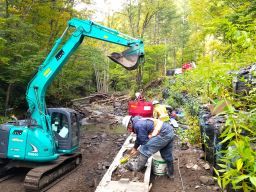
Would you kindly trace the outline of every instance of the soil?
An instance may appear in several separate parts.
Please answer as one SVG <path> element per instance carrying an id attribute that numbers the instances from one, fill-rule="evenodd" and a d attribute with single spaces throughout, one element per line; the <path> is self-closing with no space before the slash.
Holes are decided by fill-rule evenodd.
<path id="1" fill-rule="evenodd" d="M 99 128 L 82 129 L 81 144 L 80 151 L 82 152 L 83 156 L 82 164 L 75 170 L 61 181 L 47 191 L 50 192 L 93 192 L 115 157 L 128 135 L 119 131 L 112 127 L 105 129 L 103 126 Z M 184 191 L 189 192 L 205 192 L 217 190 L 215 185 L 208 186 L 203 184 L 202 185 L 199 179 L 200 176 L 210 176 L 210 171 L 203 168 L 206 162 L 199 158 L 201 154 L 201 150 L 190 147 L 186 150 L 181 150 L 176 140 L 174 153 L 175 159 L 175 177 L 173 181 L 164 176 L 152 176 L 152 184 L 151 192 L 180 192 Z M 15 177 L 0 183 L 0 191 L 7 192 L 24 192 L 23 181 L 27 170 L 19 170 Z M 187 168 L 189 163 L 198 166 L 195 171 L 192 167 Z M 181 177 L 183 182 L 183 188 L 182 186 Z"/>

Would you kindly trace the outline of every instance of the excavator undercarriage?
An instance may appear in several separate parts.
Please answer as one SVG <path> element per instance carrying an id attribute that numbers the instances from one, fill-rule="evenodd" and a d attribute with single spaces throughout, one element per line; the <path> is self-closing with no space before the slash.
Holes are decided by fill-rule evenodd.
<path id="1" fill-rule="evenodd" d="M 15 174 L 13 168 L 17 167 L 21 167 L 30 168 L 32 169 L 26 174 L 24 181 L 24 187 L 26 192 L 41 192 L 45 191 L 60 181 L 79 166 L 81 162 L 82 158 L 82 157 L 81 153 L 75 153 L 71 155 L 65 155 L 61 156 L 56 160 L 50 163 L 45 163 L 41 164 L 37 163 L 25 163 L 18 161 L 13 161 L 6 163 L 1 163 L 0 166 L 0 182 L 6 180 L 11 177 Z"/>

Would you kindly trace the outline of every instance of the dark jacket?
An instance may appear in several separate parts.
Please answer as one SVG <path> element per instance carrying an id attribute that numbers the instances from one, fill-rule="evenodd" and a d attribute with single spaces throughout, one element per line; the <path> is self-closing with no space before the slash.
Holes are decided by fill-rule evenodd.
<path id="1" fill-rule="evenodd" d="M 154 123 L 152 120 L 140 117 L 141 116 L 136 116 L 132 118 L 132 125 L 137 136 L 134 147 L 135 148 L 137 149 L 140 145 L 143 145 L 147 143 L 149 139 L 149 134 L 153 132 L 154 128 Z M 173 131 L 171 125 L 167 123 L 163 123 L 163 125 L 160 131 L 159 135 L 163 134 L 167 134 L 171 131 Z"/>

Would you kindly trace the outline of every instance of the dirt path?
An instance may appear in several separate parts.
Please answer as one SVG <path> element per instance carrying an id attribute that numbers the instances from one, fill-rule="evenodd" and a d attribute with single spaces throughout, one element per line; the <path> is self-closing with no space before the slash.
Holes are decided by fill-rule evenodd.
<path id="1" fill-rule="evenodd" d="M 101 130 L 93 131 L 83 130 L 81 138 L 81 147 L 80 149 L 83 155 L 82 165 L 72 173 L 50 189 L 47 192 L 94 192 L 102 177 L 108 168 L 128 135 L 123 133 L 114 133 L 116 130 L 111 130 L 112 134 L 102 128 Z M 174 181 L 171 181 L 164 176 L 158 177 L 152 176 L 153 188 L 152 186 L 151 192 L 182 192 L 183 190 L 180 177 L 179 175 L 178 164 L 182 178 L 185 191 L 188 192 L 200 192 L 217 191 L 213 187 L 201 183 L 199 179 L 200 176 L 210 176 L 209 170 L 205 170 L 202 166 L 206 163 L 203 160 L 199 159 L 199 151 L 194 149 L 183 150 L 178 150 L 179 148 L 176 142 L 175 153 L 175 177 Z M 9 192 L 24 192 L 23 181 L 25 173 L 21 171 L 19 175 L 7 181 L 0 183 L 0 191 Z M 192 166 L 196 165 L 200 168 L 193 170 Z"/>

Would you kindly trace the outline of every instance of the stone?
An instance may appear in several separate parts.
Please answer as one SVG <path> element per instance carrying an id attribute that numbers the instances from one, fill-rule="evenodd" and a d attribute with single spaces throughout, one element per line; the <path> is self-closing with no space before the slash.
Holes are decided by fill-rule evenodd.
<path id="1" fill-rule="evenodd" d="M 213 186 L 212 189 L 214 191 L 219 191 L 220 190 L 219 186 Z"/>
<path id="2" fill-rule="evenodd" d="M 196 163 L 194 166 L 193 164 L 192 170 L 196 171 L 197 170 L 201 170 L 201 169 Z"/>
<path id="3" fill-rule="evenodd" d="M 91 139 L 95 139 L 99 137 L 96 135 L 95 135 L 91 137 Z"/>
<path id="4" fill-rule="evenodd" d="M 205 159 L 205 153 L 203 151 L 199 153 L 199 159 Z"/>
<path id="5" fill-rule="evenodd" d="M 214 179 L 210 176 L 200 176 L 199 179 L 202 184 L 209 185 L 214 185 Z"/>
<path id="6" fill-rule="evenodd" d="M 204 166 L 203 164 L 204 169 L 209 170 L 210 168 L 210 166 L 207 162 Z"/>
<path id="7" fill-rule="evenodd" d="M 119 142 L 123 142 L 124 140 L 124 138 L 120 138 L 116 141 Z"/>
<path id="8" fill-rule="evenodd" d="M 187 143 L 182 143 L 180 147 L 181 150 L 185 150 L 189 149 L 189 147 Z"/>
<path id="9" fill-rule="evenodd" d="M 195 165 L 192 163 L 188 163 L 187 165 L 186 163 L 186 168 L 190 169 L 191 168 Z"/>
<path id="10" fill-rule="evenodd" d="M 201 183 L 206 185 L 208 181 L 208 176 L 200 176 L 199 179 Z"/>
<path id="11" fill-rule="evenodd" d="M 105 134 L 104 132 L 101 136 L 102 138 L 106 138 L 107 136 L 106 132 Z"/>
<path id="12" fill-rule="evenodd" d="M 200 186 L 198 185 L 196 185 L 195 188 L 196 189 L 200 188 Z"/>

